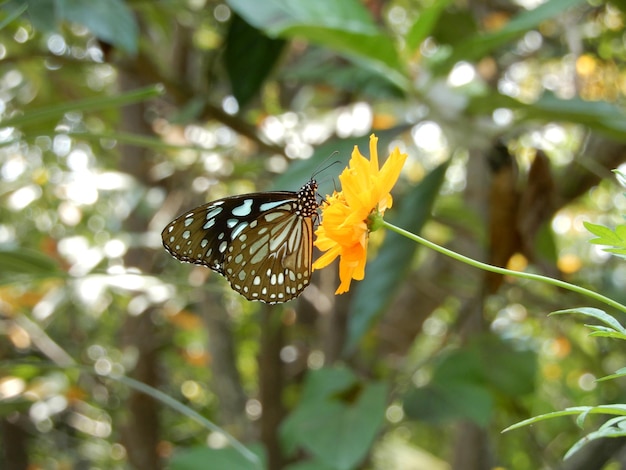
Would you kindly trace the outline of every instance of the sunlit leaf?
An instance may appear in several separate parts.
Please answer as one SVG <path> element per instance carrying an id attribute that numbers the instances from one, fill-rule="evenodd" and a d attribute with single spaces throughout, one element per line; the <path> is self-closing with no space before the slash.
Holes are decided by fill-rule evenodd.
<path id="1" fill-rule="evenodd" d="M 504 429 L 502 432 L 506 432 L 549 419 L 565 416 L 577 416 L 583 414 L 604 414 L 626 416 L 626 404 L 614 404 L 610 405 L 603 405 L 592 407 L 583 406 L 566 408 L 565 410 L 559 411 L 538 415 L 528 419 L 519 422 Z"/>
<path id="2" fill-rule="evenodd" d="M 619 333 L 626 334 L 626 329 L 612 316 L 601 310 L 596 308 L 586 307 L 581 307 L 579 308 L 568 309 L 551 312 L 550 315 L 570 314 L 577 313 L 593 318 L 595 318 Z"/>
<path id="3" fill-rule="evenodd" d="M 125 51 L 130 54 L 136 54 L 138 46 L 138 27 L 133 13 L 125 2 L 121 0 L 56 0 L 58 18 L 77 23 L 82 25 L 88 29 L 98 38 Z"/>
<path id="4" fill-rule="evenodd" d="M 389 36 L 381 32 L 361 2 L 354 0 L 347 0 L 339 2 L 331 0 L 320 0 L 313 2 L 295 2 L 287 0 L 272 0 L 261 3 L 254 0 L 228 0 L 229 6 L 252 25 L 264 31 L 271 36 L 289 38 L 303 38 L 313 43 L 325 46 L 352 59 L 378 73 L 404 89 L 409 89 L 409 84 L 392 40 Z"/>

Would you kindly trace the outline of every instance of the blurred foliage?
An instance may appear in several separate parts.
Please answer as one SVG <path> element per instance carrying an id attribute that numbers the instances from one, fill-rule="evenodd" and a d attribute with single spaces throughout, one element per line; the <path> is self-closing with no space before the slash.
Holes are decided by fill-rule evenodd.
<path id="1" fill-rule="evenodd" d="M 370 132 L 380 136 L 380 155 L 396 145 L 410 155 L 388 216 L 399 225 L 472 256 L 489 258 L 489 211 L 506 200 L 498 193 L 488 202 L 479 194 L 495 180 L 483 161 L 501 143 L 518 168 L 505 185 L 525 212 L 512 222 L 496 221 L 502 229 L 518 224 L 535 237 L 506 260 L 511 267 L 553 274 L 625 302 L 623 261 L 590 244 L 585 225 L 612 251 L 623 252 L 622 231 L 598 228 L 622 224 L 626 204 L 609 171 L 623 163 L 626 115 L 623 110 L 625 87 L 624 3 L 563 0 L 520 2 L 272 0 L 178 0 L 155 2 L 112 0 L 11 0 L 0 2 L 0 445 L 9 468 L 140 468 L 130 455 L 156 453 L 161 465 L 174 469 L 227 468 L 351 469 L 356 468 L 451 468 L 460 449 L 475 442 L 458 431 L 468 424 L 485 438 L 489 465 L 518 469 L 555 468 L 582 433 L 571 419 L 551 420 L 501 435 L 510 424 L 556 410 L 624 401 L 624 381 L 595 382 L 623 367 L 625 355 L 608 337 L 592 336 L 576 316 L 547 317 L 548 312 L 586 304 L 584 299 L 548 286 L 505 279 L 497 291 L 489 292 L 481 273 L 448 262 L 391 234 L 372 233 L 367 278 L 342 297 L 333 297 L 337 282 L 333 267 L 316 274 L 313 285 L 294 303 L 273 307 L 245 302 L 208 269 L 175 262 L 161 247 L 160 230 L 184 209 L 227 195 L 272 188 L 296 190 L 318 170 L 322 196 L 332 191 L 354 145 L 366 152 Z M 550 190 L 541 193 L 529 175 L 539 150 L 548 156 Z M 137 421 L 137 409 L 149 398 L 161 403 L 155 425 Z M 158 433 L 157 446 L 143 448 L 124 431 L 141 429 Z M 154 384 L 133 381 L 148 355 L 154 369 Z M 550 246 L 557 260 L 531 256 L 534 245 Z M 238 449 L 225 431 L 246 446 Z M 145 401 L 132 402 L 133 393 L 141 393 Z"/>

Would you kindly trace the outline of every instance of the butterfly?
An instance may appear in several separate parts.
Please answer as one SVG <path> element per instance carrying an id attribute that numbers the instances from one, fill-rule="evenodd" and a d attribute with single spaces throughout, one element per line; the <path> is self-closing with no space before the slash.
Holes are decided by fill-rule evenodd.
<path id="1" fill-rule="evenodd" d="M 180 261 L 204 265 L 224 276 L 234 290 L 249 300 L 257 300 L 269 303 L 282 303 L 299 296 L 310 281 L 312 261 L 314 220 L 319 206 L 317 199 L 318 183 L 313 178 L 296 191 L 282 191 L 260 192 L 227 197 L 202 205 L 180 215 L 166 226 L 161 234 L 164 247 L 169 253 Z"/>

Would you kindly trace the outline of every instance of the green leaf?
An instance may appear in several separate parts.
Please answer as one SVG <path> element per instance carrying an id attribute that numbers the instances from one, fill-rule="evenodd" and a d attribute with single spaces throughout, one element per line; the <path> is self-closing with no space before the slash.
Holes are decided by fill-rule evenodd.
<path id="1" fill-rule="evenodd" d="M 346 369 L 321 369 L 316 371 L 310 371 L 305 382 L 305 389 L 299 404 L 282 424 L 280 432 L 282 442 L 288 450 L 292 451 L 297 447 L 303 448 L 314 456 L 316 460 L 334 469 L 341 470 L 348 470 L 352 468 L 365 457 L 384 420 L 387 396 L 387 386 L 383 383 L 355 383 L 346 389 L 329 393 L 338 387 L 332 383 L 338 378 L 345 384 L 354 381 L 354 374 Z"/>
<path id="2" fill-rule="evenodd" d="M 535 380 L 537 376 L 537 355 L 534 351 L 526 350 L 520 350 L 509 343 L 495 336 L 485 335 L 472 342 L 471 346 L 480 359 L 486 381 L 490 384 L 493 389 L 504 395 L 515 399 L 521 396 L 528 395 L 535 391 Z"/>
<path id="3" fill-rule="evenodd" d="M 414 51 L 432 32 L 440 18 L 442 13 L 451 2 L 451 0 L 431 1 L 431 5 L 421 11 L 417 19 L 413 24 L 406 36 L 407 47 L 410 51 Z"/>
<path id="4" fill-rule="evenodd" d="M 626 368 L 621 368 L 613 374 L 596 379 L 597 382 L 599 382 L 611 380 L 617 378 L 625 377 L 626 375 Z"/>
<path id="5" fill-rule="evenodd" d="M 23 248 L 19 248 L 14 250 L 0 250 L 0 284 L 5 283 L 12 283 L 25 277 L 30 278 L 44 278 L 65 276 L 65 274 L 60 268 L 56 261 L 40 252 L 34 250 Z"/>
<path id="6" fill-rule="evenodd" d="M 615 339 L 626 340 L 626 335 L 621 333 L 615 332 L 605 327 L 590 325 L 584 325 L 595 331 L 589 334 L 590 337 L 603 337 Z"/>
<path id="7" fill-rule="evenodd" d="M 619 225 L 613 230 L 602 225 L 593 224 L 588 222 L 583 222 L 585 227 L 589 231 L 598 237 L 588 241 L 593 244 L 613 246 L 615 248 L 606 248 L 603 250 L 623 257 L 626 256 L 626 225 Z"/>
<path id="8" fill-rule="evenodd" d="M 611 229 L 603 225 L 599 225 L 584 221 L 583 223 L 585 227 L 589 231 L 595 235 L 596 235 L 600 238 L 593 239 L 589 242 L 600 244 L 611 244 L 620 243 L 621 241 Z"/>
<path id="9" fill-rule="evenodd" d="M 115 96 L 99 96 L 69 103 L 65 102 L 57 105 L 48 106 L 41 108 L 25 110 L 24 114 L 4 120 L 0 122 L 1 127 L 20 127 L 31 126 L 43 122 L 53 122 L 62 117 L 65 113 L 78 111 L 89 112 L 112 108 L 118 108 L 122 106 L 146 100 L 163 94 L 163 87 L 159 85 L 155 85 L 135 90 Z"/>
<path id="10" fill-rule="evenodd" d="M 404 400 L 404 408 L 407 415 L 413 419 L 428 420 L 437 423 L 456 420 L 462 418 L 471 420 L 480 426 L 487 426 L 493 412 L 494 401 L 493 396 L 486 379 L 484 368 L 480 357 L 475 348 L 464 348 L 452 352 L 443 357 L 434 370 L 432 380 L 428 385 L 409 391 Z"/>
<path id="11" fill-rule="evenodd" d="M 351 388 L 357 381 L 356 375 L 349 369 L 345 367 L 333 367 L 320 369 L 312 372 L 307 375 L 307 380 L 302 394 L 301 401 L 307 403 L 313 403 L 317 401 L 323 402 L 336 395 L 342 391 Z"/>
<path id="12" fill-rule="evenodd" d="M 484 335 L 473 340 L 469 345 L 446 354 L 435 367 L 429 384 L 412 390 L 405 396 L 404 405 L 407 416 L 415 419 L 426 420 L 436 423 L 444 423 L 462 418 L 471 420 L 480 426 L 487 426 L 494 412 L 495 401 L 503 397 L 515 399 L 534 392 L 537 369 L 537 358 L 534 352 L 516 350 L 511 344 L 491 335 Z"/>
<path id="13" fill-rule="evenodd" d="M 563 458 L 565 460 L 570 457 L 579 450 L 585 445 L 596 439 L 600 438 L 621 437 L 626 436 L 626 431 L 621 429 L 611 428 L 603 429 L 589 433 L 578 441 L 568 450 Z"/>
<path id="14" fill-rule="evenodd" d="M 58 25 L 58 19 L 55 6 L 55 0 L 27 0 L 24 2 L 28 5 L 27 16 L 35 29 L 46 33 L 55 31 Z"/>
<path id="15" fill-rule="evenodd" d="M 261 2 L 254 0 L 228 0 L 228 5 L 250 24 L 266 32 L 270 37 L 303 38 L 313 43 L 325 46 L 376 72 L 404 90 L 410 89 L 410 84 L 399 58 L 394 44 L 390 37 L 380 31 L 368 12 L 358 0 L 343 0 L 339 2 L 332 0 L 300 1 L 296 2 L 288 0 L 268 0 Z"/>
<path id="16" fill-rule="evenodd" d="M 572 122 L 581 124 L 603 133 L 617 140 L 626 141 L 626 114 L 619 108 L 610 103 L 599 101 L 585 101 L 578 97 L 566 100 L 558 98 L 551 93 L 544 93 L 541 98 L 531 104 L 523 103 L 513 98 L 488 91 L 488 93 L 471 96 L 467 109 L 469 113 L 477 115 L 489 114 L 499 108 L 506 108 L 517 111 L 516 116 L 518 122 L 529 121 L 549 122 L 554 121 Z"/>
<path id="17" fill-rule="evenodd" d="M 500 30 L 486 34 L 482 33 L 472 37 L 466 38 L 461 42 L 455 45 L 454 51 L 437 69 L 437 73 L 444 73 L 451 69 L 456 63 L 463 60 L 474 61 L 485 56 L 495 49 L 504 45 L 521 36 L 526 32 L 537 27 L 543 22 L 562 15 L 565 10 L 586 2 L 582 0 L 548 0 L 532 10 L 523 10 Z"/>
<path id="18" fill-rule="evenodd" d="M 348 324 L 348 336 L 343 354 L 351 354 L 363 336 L 375 320 L 384 310 L 394 297 L 412 263 L 417 247 L 416 243 L 396 233 L 386 232 L 384 241 L 376 258 L 368 262 L 364 280 L 356 284 L 353 301 L 350 308 Z M 392 223 L 413 233 L 418 233 L 429 218 L 431 210 L 445 176 L 447 166 L 447 162 L 435 169 L 407 194 L 402 199 L 398 198 L 392 210 Z"/>
<path id="19" fill-rule="evenodd" d="M 204 447 L 191 447 L 175 453 L 171 459 L 168 466 L 168 470 L 205 470 L 209 468 L 219 469 L 240 470 L 259 470 L 266 467 L 264 464 L 256 464 L 247 459 L 234 449 L 232 448 L 215 449 Z M 250 447 L 259 458 L 259 461 L 264 460 L 264 454 L 262 446 L 259 445 Z"/>
<path id="20" fill-rule="evenodd" d="M 583 406 L 566 408 L 565 410 L 543 414 L 524 420 L 505 428 L 502 432 L 506 432 L 549 419 L 565 416 L 596 414 L 605 414 L 622 416 L 626 416 L 626 404 L 613 404 L 609 405 L 603 405 L 592 407 Z"/>
<path id="21" fill-rule="evenodd" d="M 56 0 L 58 18 L 84 25 L 96 37 L 123 50 L 132 55 L 137 53 L 139 31 L 134 15 L 123 0 Z"/>
<path id="22" fill-rule="evenodd" d="M 16 19 L 20 17 L 24 12 L 26 12 L 29 6 L 27 2 L 8 2 L 8 7 L 5 3 L 1 6 L 0 10 L 8 10 L 8 13 L 0 21 L 0 30 L 4 29 L 5 27 Z"/>
<path id="23" fill-rule="evenodd" d="M 626 334 L 626 329 L 612 316 L 601 310 L 596 308 L 586 307 L 582 307 L 578 308 L 568 309 L 551 312 L 549 315 L 569 314 L 577 313 L 593 318 L 595 318 L 619 333 Z"/>
<path id="24" fill-rule="evenodd" d="M 538 231 L 534 242 L 535 246 L 535 252 L 540 259 L 556 265 L 558 258 L 558 251 L 554 233 L 550 223 L 542 223 Z"/>
<path id="25" fill-rule="evenodd" d="M 391 98 L 401 98 L 405 96 L 403 90 L 385 78 L 370 70 L 359 66 L 338 56 L 331 51 L 320 47 L 312 47 L 287 68 L 281 70 L 280 79 L 285 80 L 293 80 L 303 84 L 312 83 L 318 85 L 324 85 L 353 94 L 366 95 L 376 99 Z"/>
<path id="26" fill-rule="evenodd" d="M 266 78 L 270 74 L 286 43 L 284 40 L 270 38 L 257 29 L 251 26 L 238 15 L 233 15 L 225 40 L 226 44 L 223 57 L 234 96 L 241 107 L 245 106 L 259 91 Z"/>
<path id="27" fill-rule="evenodd" d="M 336 470 L 336 467 L 327 465 L 318 461 L 314 460 L 312 461 L 298 462 L 294 464 L 285 466 L 283 470 Z"/>

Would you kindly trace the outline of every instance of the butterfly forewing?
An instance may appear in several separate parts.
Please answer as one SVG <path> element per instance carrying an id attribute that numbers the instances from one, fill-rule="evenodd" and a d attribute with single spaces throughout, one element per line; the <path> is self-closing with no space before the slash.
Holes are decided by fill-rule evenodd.
<path id="1" fill-rule="evenodd" d="M 183 214 L 166 226 L 162 233 L 163 243 L 168 252 L 181 261 L 204 265 L 224 275 L 230 283 L 232 288 L 250 300 L 259 300 L 271 303 L 284 302 L 298 296 L 309 283 L 312 259 L 313 216 L 317 213 L 316 182 L 312 179 L 297 192 L 282 191 L 250 194 L 230 197 L 206 204 Z"/>

